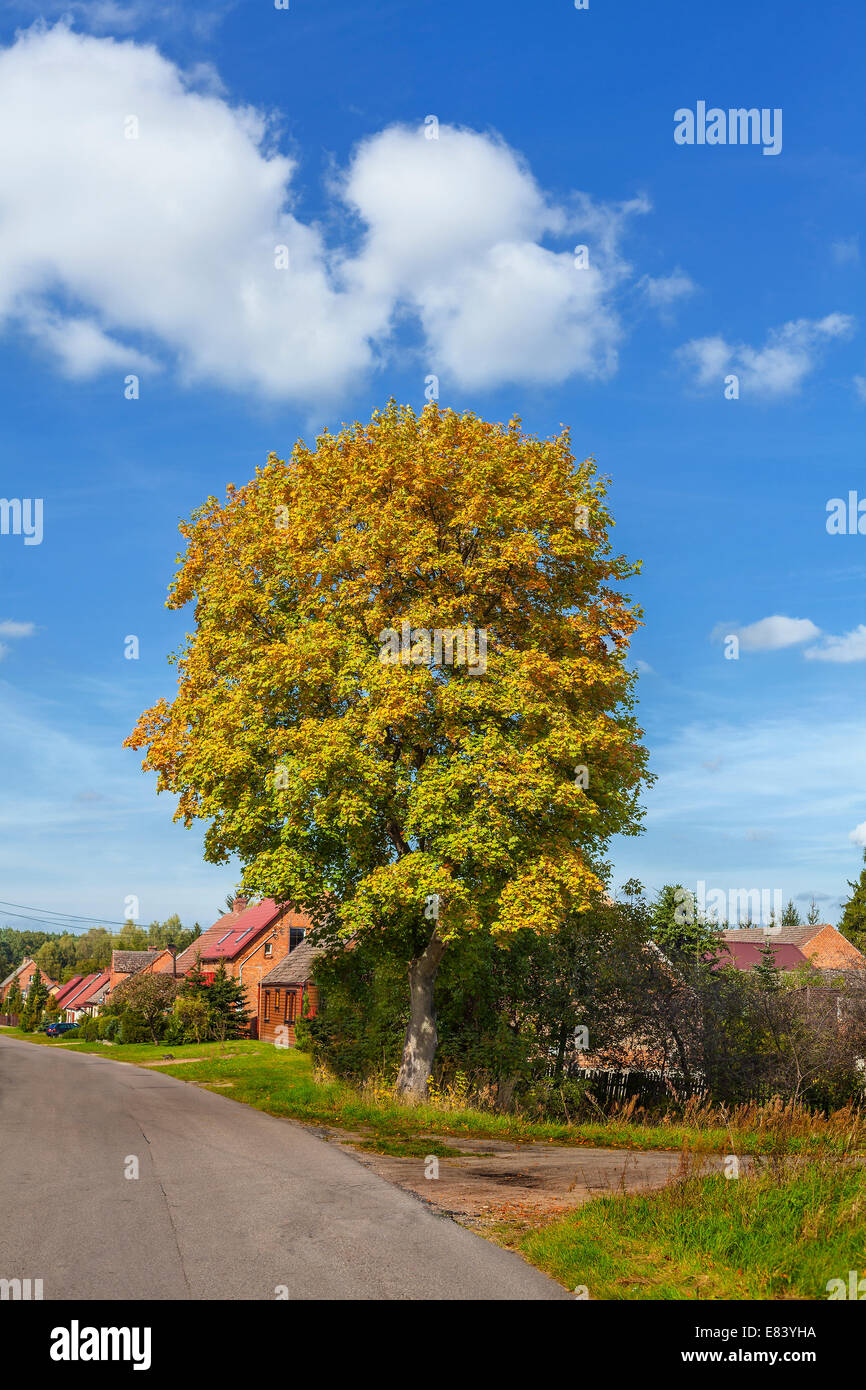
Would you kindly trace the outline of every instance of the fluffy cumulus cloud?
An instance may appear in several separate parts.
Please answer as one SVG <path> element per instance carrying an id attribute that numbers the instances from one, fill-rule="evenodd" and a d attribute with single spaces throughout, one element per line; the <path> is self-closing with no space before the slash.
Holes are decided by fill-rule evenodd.
<path id="1" fill-rule="evenodd" d="M 275 149 L 267 116 L 228 103 L 211 73 L 184 74 L 151 46 L 75 33 L 62 25 L 28 30 L 0 55 L 0 123 L 18 137 L 0 144 L 0 323 L 22 327 L 68 376 L 85 377 L 106 369 L 144 370 L 169 365 L 188 381 L 205 380 L 278 398 L 302 400 L 335 394 L 386 357 L 407 319 L 421 331 L 424 368 L 464 388 L 609 375 L 615 368 L 622 329 L 613 303 L 617 284 L 631 271 L 618 252 L 624 224 L 647 204 L 598 205 L 575 193 L 564 208 L 551 202 L 516 152 L 492 135 L 444 126 L 429 140 L 422 128 L 391 127 L 362 142 L 328 192 L 338 210 L 354 214 L 358 232 L 351 245 L 329 245 L 321 226 L 295 216 L 297 163 Z M 590 246 L 589 265 L 579 265 L 572 249 L 582 236 Z"/>
<path id="2" fill-rule="evenodd" d="M 807 659 L 843 664 L 847 664 L 866 660 L 866 624 L 861 624 L 852 630 L 840 636 L 826 635 L 820 644 L 807 649 L 804 654 Z"/>
<path id="3" fill-rule="evenodd" d="M 774 615 L 741 627 L 731 624 L 718 624 L 711 635 L 715 641 L 723 641 L 731 634 L 739 639 L 740 649 L 745 652 L 773 651 L 814 642 L 802 654 L 806 659 L 839 664 L 847 664 L 866 661 L 866 624 L 861 624 L 847 633 L 838 636 L 825 633 L 809 619 Z"/>
<path id="4" fill-rule="evenodd" d="M 850 841 L 862 847 L 866 847 L 866 822 L 862 822 L 855 827 L 849 834 Z"/>
<path id="5" fill-rule="evenodd" d="M 716 629 L 715 637 L 722 639 L 729 633 L 737 635 L 742 651 L 758 651 L 777 650 L 796 645 L 820 637 L 820 629 L 808 619 L 791 618 L 781 615 L 774 615 L 740 628 L 729 628 L 723 633 L 721 628 Z"/>
<path id="6" fill-rule="evenodd" d="M 763 346 L 756 348 L 746 344 L 732 345 L 719 335 L 692 340 L 678 350 L 678 357 L 683 366 L 692 371 L 697 385 L 704 387 L 717 384 L 728 374 L 737 374 L 744 391 L 770 398 L 795 394 L 818 364 L 822 351 L 831 341 L 850 336 L 856 324 L 852 316 L 836 312 L 818 320 L 798 319 L 771 330 Z"/>

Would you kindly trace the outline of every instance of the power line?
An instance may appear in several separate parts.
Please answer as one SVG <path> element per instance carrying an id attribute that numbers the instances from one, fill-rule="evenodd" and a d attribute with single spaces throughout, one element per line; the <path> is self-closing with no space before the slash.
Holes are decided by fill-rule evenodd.
<path id="1" fill-rule="evenodd" d="M 120 921 L 98 917 L 87 917 L 70 914 L 61 914 L 49 909 L 40 909 L 34 906 L 9 903 L 0 900 L 0 914 L 13 917 L 49 927 L 66 929 L 72 932 L 85 930 L 98 926 L 109 927 L 113 926 L 122 927 L 131 924 L 137 928 L 139 924 L 131 919 Z M 11 909 L 22 909 L 17 911 Z"/>
<path id="2" fill-rule="evenodd" d="M 108 921 L 112 924 L 119 925 L 124 924 L 119 922 L 112 923 L 107 919 L 90 915 L 84 916 L 48 909 L 42 909 L 29 905 L 24 905 L 0 900 L 0 907 L 20 908 L 24 910 L 37 913 L 43 917 L 61 917 L 80 922 L 99 922 Z"/>

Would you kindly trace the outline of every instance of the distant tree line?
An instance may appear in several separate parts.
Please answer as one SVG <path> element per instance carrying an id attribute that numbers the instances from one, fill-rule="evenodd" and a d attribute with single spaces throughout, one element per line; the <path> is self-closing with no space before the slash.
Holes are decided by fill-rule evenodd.
<path id="1" fill-rule="evenodd" d="M 146 927 L 128 921 L 117 933 L 102 927 L 94 927 L 83 933 L 19 930 L 8 927 L 0 927 L 0 979 L 4 978 L 27 958 L 33 958 L 49 977 L 62 983 L 78 974 L 86 974 L 108 968 L 113 949 L 144 950 L 152 946 L 162 947 L 173 945 L 180 951 L 193 942 L 202 933 L 198 922 L 190 929 L 184 929 L 179 915 L 173 914 L 163 922 L 155 921 Z"/>

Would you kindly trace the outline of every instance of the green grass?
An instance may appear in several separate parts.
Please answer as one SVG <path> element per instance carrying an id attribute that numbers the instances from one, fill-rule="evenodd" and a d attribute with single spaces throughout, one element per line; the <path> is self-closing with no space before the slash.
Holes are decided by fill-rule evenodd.
<path id="1" fill-rule="evenodd" d="M 866 1169 L 851 1162 L 827 1158 L 786 1160 L 785 1170 L 771 1164 L 753 1176 L 730 1180 L 721 1175 L 688 1177 L 650 1195 L 620 1195 L 595 1199 L 571 1214 L 530 1232 L 502 1225 L 493 1235 L 571 1289 L 585 1288 L 592 1300 L 685 1300 L 828 1299 L 827 1281 L 840 1277 L 847 1286 L 849 1269 L 866 1274 Z"/>
<path id="2" fill-rule="evenodd" d="M 852 1126 L 824 1124 L 818 1117 L 811 1123 L 773 1129 L 761 1120 L 745 1118 L 732 1129 L 707 1122 L 636 1123 L 625 1117 L 571 1124 L 533 1120 L 517 1115 L 502 1115 L 461 1104 L 403 1105 L 383 1088 L 357 1089 L 342 1081 L 316 1076 L 309 1056 L 294 1049 L 281 1049 L 265 1043 L 244 1041 L 175 1046 L 143 1044 L 111 1046 L 100 1043 L 69 1043 L 4 1027 L 0 1033 L 33 1043 L 105 1055 L 115 1060 L 139 1064 L 161 1060 L 170 1051 L 180 1065 L 167 1064 L 159 1069 L 184 1081 L 198 1083 L 274 1115 L 360 1133 L 366 1146 L 388 1153 L 414 1155 L 406 1145 L 423 1146 L 431 1136 L 565 1144 L 640 1150 L 691 1150 L 696 1152 L 749 1153 L 781 1152 L 792 1153 L 846 1152 L 857 1147 Z"/>

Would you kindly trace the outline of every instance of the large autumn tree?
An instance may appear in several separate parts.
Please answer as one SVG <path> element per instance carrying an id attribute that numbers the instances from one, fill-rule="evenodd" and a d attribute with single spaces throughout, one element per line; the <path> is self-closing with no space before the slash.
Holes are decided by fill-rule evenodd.
<path id="1" fill-rule="evenodd" d="M 211 498 L 180 528 L 188 543 L 167 601 L 173 609 L 195 603 L 195 629 L 178 658 L 178 695 L 144 712 L 128 744 L 147 750 L 143 767 L 159 772 L 158 788 L 178 794 L 177 818 L 208 821 L 204 853 L 214 863 L 240 856 L 245 891 L 320 909 L 332 905 L 342 933 L 388 932 L 406 951 L 411 1008 L 397 1090 L 409 1097 L 424 1096 L 437 1044 L 433 994 L 438 965 L 457 934 L 486 928 L 506 943 L 511 932 L 550 930 L 601 889 L 605 845 L 613 833 L 635 833 L 646 758 L 633 712 L 634 677 L 626 667 L 628 643 L 639 617 L 618 587 L 637 568 L 611 551 L 604 485 L 591 460 L 575 463 L 567 431 L 548 441 L 525 435 L 516 419 L 505 426 L 430 405 L 420 415 L 393 402 L 370 420 L 295 446 L 289 463 L 272 455 L 246 487 L 228 486 L 225 502 Z M 433 635 L 469 628 L 478 647 L 487 633 L 486 670 L 441 660 Z M 407 631 L 411 651 L 397 651 L 392 634 Z"/>

